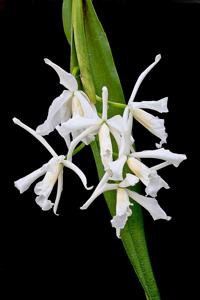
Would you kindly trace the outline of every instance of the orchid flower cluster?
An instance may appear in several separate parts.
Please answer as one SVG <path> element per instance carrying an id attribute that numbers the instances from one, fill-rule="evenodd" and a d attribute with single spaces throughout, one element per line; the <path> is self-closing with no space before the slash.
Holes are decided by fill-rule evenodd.
<path id="1" fill-rule="evenodd" d="M 120 232 L 125 226 L 128 219 L 132 214 L 132 208 L 136 202 L 143 207 L 150 213 L 154 220 L 161 219 L 170 220 L 170 218 L 159 205 L 156 199 L 158 191 L 162 188 L 168 189 L 169 185 L 158 173 L 159 170 L 169 165 L 179 166 L 182 161 L 186 159 L 186 155 L 173 153 L 161 146 L 167 141 L 167 135 L 163 119 L 157 118 L 145 110 L 150 110 L 162 113 L 168 112 L 167 104 L 168 98 L 166 97 L 156 101 L 147 101 L 135 102 L 134 100 L 138 90 L 143 80 L 150 71 L 160 60 L 161 56 L 157 55 L 154 62 L 141 73 L 134 87 L 127 105 L 124 105 L 124 110 L 122 115 L 115 115 L 108 119 L 108 90 L 106 86 L 102 87 L 102 115 L 98 113 L 95 106 L 84 92 L 78 89 L 78 83 L 73 75 L 65 71 L 57 65 L 46 58 L 45 63 L 52 67 L 58 75 L 60 80 L 60 84 L 65 88 L 61 95 L 54 100 L 49 108 L 47 119 L 39 126 L 34 130 L 29 127 L 16 118 L 13 119 L 14 123 L 18 125 L 27 131 L 43 144 L 46 149 L 51 153 L 52 158 L 41 167 L 30 174 L 16 181 L 15 186 L 22 193 L 28 189 L 32 183 L 40 177 L 44 176 L 42 180 L 35 185 L 34 191 L 36 195 L 36 202 L 44 211 L 52 209 L 56 215 L 63 187 L 63 171 L 64 167 L 71 169 L 78 175 L 84 186 L 88 190 L 92 188 L 87 186 L 87 181 L 86 177 L 79 167 L 74 164 L 73 159 L 73 155 L 74 151 L 81 141 L 86 146 L 96 139 L 98 139 L 101 160 L 105 172 L 96 188 L 90 197 L 80 209 L 86 209 L 98 196 L 107 191 L 116 190 L 116 214 L 111 221 L 112 226 L 116 229 L 117 236 L 120 237 Z M 142 124 L 147 130 L 160 139 L 160 143 L 156 145 L 156 149 L 137 152 L 134 148 L 134 139 L 132 135 L 133 118 Z M 68 149 L 67 155 L 58 155 L 43 137 L 54 131 L 55 129 L 65 141 Z M 163 161 L 152 167 L 149 167 L 140 160 L 144 158 L 151 158 Z M 144 184 L 146 195 L 142 195 L 136 192 L 132 188 L 140 181 Z M 57 182 L 57 192 L 54 204 L 49 198 L 50 195 L 56 182 Z M 113 139 L 118 148 L 117 155 L 114 160 Z"/>

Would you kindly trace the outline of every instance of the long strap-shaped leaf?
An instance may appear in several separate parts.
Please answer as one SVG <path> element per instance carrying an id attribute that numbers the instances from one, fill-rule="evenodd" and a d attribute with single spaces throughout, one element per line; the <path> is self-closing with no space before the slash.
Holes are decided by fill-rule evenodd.
<path id="1" fill-rule="evenodd" d="M 86 82 L 83 86 L 88 93 L 87 87 L 94 84 L 95 89 L 97 94 L 99 94 L 103 85 L 108 86 L 110 99 L 124 103 L 124 98 L 119 78 L 116 70 L 107 38 L 99 21 L 92 4 L 91 0 L 64 0 L 63 5 L 63 19 L 65 31 L 68 38 L 74 33 L 75 48 L 77 55 L 77 62 L 79 66 L 73 66 L 74 68 L 79 67 L 81 76 L 84 74 Z M 121 234 L 122 241 L 127 254 L 134 269 L 143 287 L 147 300 L 159 300 L 160 298 L 152 270 L 148 254 L 145 237 L 141 207 L 135 203 L 133 214 L 129 219 L 125 228 Z M 101 178 L 104 172 L 100 158 L 97 142 L 91 144 L 98 172 L 99 178 Z M 108 192 L 104 195 L 111 214 L 114 215 L 116 202 L 114 192 Z M 71 2 L 73 12 L 71 21 L 65 19 L 71 17 L 70 12 L 65 10 L 70 8 Z M 71 23 L 72 21 L 72 33 L 71 30 Z M 75 54 L 73 52 L 72 58 Z"/>

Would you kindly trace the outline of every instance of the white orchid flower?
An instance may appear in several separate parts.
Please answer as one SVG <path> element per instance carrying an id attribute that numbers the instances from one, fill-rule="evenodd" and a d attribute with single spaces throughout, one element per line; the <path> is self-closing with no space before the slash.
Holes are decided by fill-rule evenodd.
<path id="1" fill-rule="evenodd" d="M 71 159 L 73 151 L 78 144 L 80 142 L 84 139 L 88 137 L 91 139 L 92 136 L 99 135 L 99 139 L 101 159 L 105 170 L 107 169 L 110 162 L 112 162 L 112 158 L 113 152 L 110 133 L 113 135 L 118 145 L 121 138 L 122 130 L 122 118 L 119 114 L 109 119 L 107 117 L 108 95 L 108 91 L 106 87 L 102 87 L 102 117 L 100 118 L 97 113 L 95 118 L 83 117 L 79 116 L 75 116 L 65 123 L 61 124 L 62 135 L 65 139 L 65 134 L 67 137 L 69 133 L 75 132 L 81 129 L 85 130 L 73 140 L 70 145 L 67 157 L 69 159 Z"/>
<path id="2" fill-rule="evenodd" d="M 22 193 L 26 191 L 31 185 L 34 182 L 40 177 L 44 175 L 43 180 L 37 183 L 34 190 L 37 196 L 35 200 L 37 204 L 41 207 L 42 210 L 48 210 L 52 208 L 55 214 L 57 214 L 57 209 L 60 199 L 63 187 L 63 168 L 66 167 L 74 171 L 78 175 L 86 189 L 90 189 L 93 187 L 87 188 L 87 180 L 85 176 L 81 170 L 77 166 L 71 162 L 66 160 L 64 155 L 58 155 L 42 136 L 41 136 L 35 131 L 26 125 L 16 118 L 13 118 L 13 122 L 21 127 L 27 131 L 42 143 L 45 148 L 51 153 L 52 157 L 49 161 L 40 168 L 36 170 L 28 175 L 14 182 L 16 188 Z M 54 186 L 57 181 L 58 181 L 56 198 L 53 204 L 49 198 Z"/>
<path id="3" fill-rule="evenodd" d="M 154 116 L 151 114 L 143 110 L 144 109 L 148 109 L 156 111 L 160 113 L 164 113 L 168 112 L 167 104 L 168 98 L 166 97 L 161 99 L 157 101 L 147 101 L 135 102 L 134 100 L 138 90 L 142 82 L 146 76 L 152 69 L 160 60 L 161 59 L 161 55 L 160 54 L 155 57 L 155 61 L 146 69 L 143 71 L 137 80 L 129 100 L 128 105 L 132 114 L 134 118 L 153 134 L 158 137 L 161 141 L 160 144 L 156 144 L 157 147 L 160 148 L 164 142 L 165 144 L 167 139 L 167 134 L 165 129 L 164 120 Z"/>
<path id="4" fill-rule="evenodd" d="M 51 132 L 58 126 L 58 131 L 60 130 L 59 125 L 68 120 L 73 116 L 77 115 L 90 117 L 91 119 L 95 114 L 96 110 L 94 105 L 90 101 L 87 96 L 83 91 L 78 90 L 78 83 L 73 75 L 65 71 L 57 65 L 49 60 L 45 58 L 44 61 L 55 70 L 58 75 L 60 80 L 60 84 L 66 88 L 61 95 L 54 100 L 49 108 L 47 119 L 46 118 L 45 122 L 37 127 L 36 132 L 42 136 L 47 135 Z M 67 138 L 67 145 L 69 148 L 70 140 L 69 135 Z"/>
<path id="5" fill-rule="evenodd" d="M 163 148 L 155 150 L 149 150 L 145 151 L 137 152 L 132 148 L 133 139 L 131 135 L 132 125 L 132 117 L 129 111 L 128 107 L 124 110 L 123 119 L 123 131 L 119 153 L 119 158 L 114 161 L 109 163 L 109 169 L 112 175 L 113 180 L 123 180 L 123 169 L 125 164 L 127 163 L 129 168 L 142 182 L 146 187 L 145 191 L 148 196 L 157 197 L 157 192 L 163 187 L 167 189 L 169 188 L 168 184 L 158 175 L 157 171 L 160 169 L 172 164 L 177 167 L 182 161 L 186 159 L 186 155 L 173 153 L 171 151 L 163 149 Z M 150 168 L 140 161 L 141 158 L 152 158 L 162 160 L 166 161 L 165 162 Z"/>
<path id="6" fill-rule="evenodd" d="M 139 204 L 143 207 L 150 213 L 154 220 L 161 219 L 169 220 L 172 218 L 168 216 L 159 205 L 156 199 L 140 195 L 136 192 L 130 190 L 129 187 L 133 187 L 134 185 L 138 183 L 139 179 L 135 176 L 131 174 L 127 173 L 125 179 L 119 183 L 107 183 L 109 179 L 108 171 L 102 178 L 99 184 L 91 196 L 87 201 L 80 209 L 87 209 L 88 207 L 98 196 L 107 191 L 116 190 L 117 195 L 116 204 L 116 214 L 111 221 L 112 226 L 116 229 L 116 234 L 120 239 L 120 232 L 125 226 L 129 216 L 131 216 L 132 212 L 130 206 L 133 206 L 133 203 L 130 202 L 130 198 Z"/>

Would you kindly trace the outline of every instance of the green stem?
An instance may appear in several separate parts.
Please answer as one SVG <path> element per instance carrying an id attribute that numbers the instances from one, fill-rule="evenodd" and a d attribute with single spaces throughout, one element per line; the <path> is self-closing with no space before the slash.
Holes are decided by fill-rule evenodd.
<path id="1" fill-rule="evenodd" d="M 120 108 L 121 109 L 125 109 L 126 105 L 126 104 L 114 102 L 112 101 L 108 101 L 108 104 L 112 106 L 113 107 Z M 96 95 L 96 101 L 102 103 L 102 98 Z"/>

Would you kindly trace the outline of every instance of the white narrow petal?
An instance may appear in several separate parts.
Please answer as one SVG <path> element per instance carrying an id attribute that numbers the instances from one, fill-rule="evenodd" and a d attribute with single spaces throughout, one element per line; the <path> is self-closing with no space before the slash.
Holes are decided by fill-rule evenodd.
<path id="1" fill-rule="evenodd" d="M 112 144 L 110 134 L 109 127 L 104 123 L 100 126 L 99 133 L 98 132 L 99 138 L 100 152 L 101 160 L 105 170 L 108 168 L 110 161 L 111 163 L 113 158 L 112 156 L 113 152 L 112 148 Z"/>
<path id="2" fill-rule="evenodd" d="M 148 185 L 147 185 L 145 190 L 146 194 L 151 196 L 152 197 L 156 197 L 159 190 L 164 187 L 165 189 L 169 189 L 169 185 L 158 175 L 156 171 L 152 171 L 149 175 L 149 180 Z"/>
<path id="3" fill-rule="evenodd" d="M 108 91 L 107 87 L 104 86 L 102 89 L 102 118 L 103 120 L 107 120 L 108 103 Z"/>
<path id="4" fill-rule="evenodd" d="M 128 158 L 124 155 L 122 156 L 118 159 L 114 161 L 109 163 L 109 169 L 111 170 L 112 174 L 112 180 L 123 180 L 123 169 L 127 159 Z"/>
<path id="5" fill-rule="evenodd" d="M 144 109 L 148 109 L 156 111 L 161 113 L 165 113 L 168 112 L 167 104 L 168 100 L 168 96 L 157 101 L 148 101 L 134 102 L 130 103 L 130 108 L 133 109 L 139 108 Z"/>
<path id="6" fill-rule="evenodd" d="M 128 173 L 127 173 L 125 178 L 121 183 L 120 181 L 119 187 L 121 188 L 130 187 L 128 186 L 133 186 L 139 182 L 139 178 L 132 174 Z"/>
<path id="7" fill-rule="evenodd" d="M 116 184 L 106 184 L 102 186 L 101 186 L 97 190 L 97 187 L 91 196 L 80 209 L 83 210 L 87 209 L 89 206 L 98 196 L 107 191 L 109 191 L 117 189 L 118 185 Z"/>
<path id="8" fill-rule="evenodd" d="M 187 155 L 174 153 L 170 151 L 163 148 L 159 149 L 153 150 L 147 150 L 133 153 L 133 156 L 137 158 L 153 158 L 157 159 L 164 160 L 167 162 L 172 164 L 176 167 L 178 167 L 181 162 L 187 158 L 186 156 Z"/>
<path id="9" fill-rule="evenodd" d="M 78 84 L 74 76 L 71 74 L 67 72 L 57 65 L 48 59 L 46 57 L 44 60 L 46 64 L 47 64 L 53 68 L 56 72 L 58 75 L 60 80 L 60 84 L 61 84 L 69 90 L 72 91 L 76 91 L 78 88 Z"/>
<path id="10" fill-rule="evenodd" d="M 133 173 L 147 186 L 149 181 L 149 178 L 150 170 L 147 166 L 137 159 L 133 157 L 129 157 L 127 161 L 128 166 Z"/>
<path id="11" fill-rule="evenodd" d="M 56 129 L 60 135 L 60 136 L 64 138 L 67 148 L 69 149 L 71 141 L 70 138 L 70 134 L 68 133 L 67 132 L 64 127 L 63 127 L 59 125 L 55 127 L 57 128 Z"/>
<path id="12" fill-rule="evenodd" d="M 127 189 L 123 189 L 119 188 L 117 190 L 116 213 L 116 214 L 111 221 L 112 227 L 116 228 L 116 233 L 118 238 L 120 238 L 120 232 L 125 226 L 129 216 L 132 214 L 132 210 L 130 209 L 130 205 L 134 205 L 129 202 L 129 196 L 126 190 Z"/>
<path id="13" fill-rule="evenodd" d="M 131 95 L 129 100 L 129 104 L 134 101 L 136 94 L 142 82 L 146 76 L 156 64 L 160 61 L 161 57 L 161 55 L 160 54 L 155 57 L 155 61 L 147 68 L 142 72 L 138 78 L 134 87 Z"/>
<path id="14" fill-rule="evenodd" d="M 74 164 L 71 162 L 67 160 L 63 160 L 63 165 L 68 168 L 75 172 L 79 177 L 83 184 L 86 189 L 89 190 L 93 188 L 93 186 L 89 187 L 87 187 L 87 179 L 83 172 Z"/>
<path id="15" fill-rule="evenodd" d="M 107 125 L 111 128 L 115 129 L 116 130 L 120 133 L 122 134 L 123 130 L 123 121 L 122 116 L 118 115 L 116 115 L 112 117 L 106 121 Z"/>
<path id="16" fill-rule="evenodd" d="M 143 207 L 150 213 L 154 220 L 160 219 L 164 219 L 169 221 L 172 218 L 168 216 L 167 216 L 163 209 L 160 207 L 156 199 L 154 198 L 146 197 L 139 194 L 135 192 L 128 190 L 127 190 L 130 197 L 139 204 Z"/>
<path id="17" fill-rule="evenodd" d="M 45 173 L 47 169 L 47 163 L 40 168 L 36 170 L 24 177 L 14 182 L 15 187 L 22 193 L 26 191 L 34 181 L 35 181 L 40 177 L 45 174 Z"/>
<path id="18" fill-rule="evenodd" d="M 71 159 L 72 157 L 73 152 L 75 148 L 79 143 L 80 142 L 85 138 L 89 136 L 90 138 L 91 134 L 94 135 L 98 132 L 99 126 L 99 125 L 97 126 L 92 126 L 88 128 L 84 131 L 76 138 L 71 142 L 69 150 L 67 155 L 67 159 Z"/>
<path id="19" fill-rule="evenodd" d="M 60 96 L 53 100 L 53 101 L 50 107 L 49 107 L 47 119 L 45 120 L 43 124 L 39 125 L 36 130 L 37 133 L 41 135 L 47 135 L 55 129 L 57 125 L 58 125 L 66 121 L 70 118 L 71 114 L 71 109 L 72 93 L 69 91 L 64 90 Z"/>
<path id="20" fill-rule="evenodd" d="M 94 118 L 99 119 L 95 105 L 92 103 L 91 102 L 87 95 L 82 91 L 76 91 L 74 94 L 75 97 L 79 99 L 84 115 L 84 117 L 89 118 Z"/>
<path id="21" fill-rule="evenodd" d="M 31 128 L 23 123 L 18 119 L 17 118 L 13 118 L 13 122 L 24 129 L 32 135 L 38 140 L 39 140 L 42 145 L 50 152 L 52 156 L 56 157 L 58 156 L 56 152 L 53 149 L 47 142 L 43 137 L 36 133 L 36 131 Z"/>
<path id="22" fill-rule="evenodd" d="M 57 212 L 58 205 L 60 200 L 63 188 L 63 169 L 62 169 L 59 174 L 58 179 L 57 192 L 55 201 L 54 205 L 53 210 L 56 215 L 58 215 Z"/>
<path id="23" fill-rule="evenodd" d="M 159 138 L 161 139 L 161 144 L 157 147 L 159 147 L 164 143 L 166 143 L 167 135 L 166 130 L 165 132 L 164 120 L 154 116 L 152 114 L 148 113 L 141 109 L 133 109 L 132 112 L 134 118 L 140 123 L 148 130 L 153 134 Z"/>
<path id="24" fill-rule="evenodd" d="M 45 211 L 50 210 L 53 206 L 54 204 L 50 201 L 52 200 L 47 199 L 45 195 L 41 195 L 37 196 L 35 200 L 38 205 L 40 206 L 43 211 Z"/>

